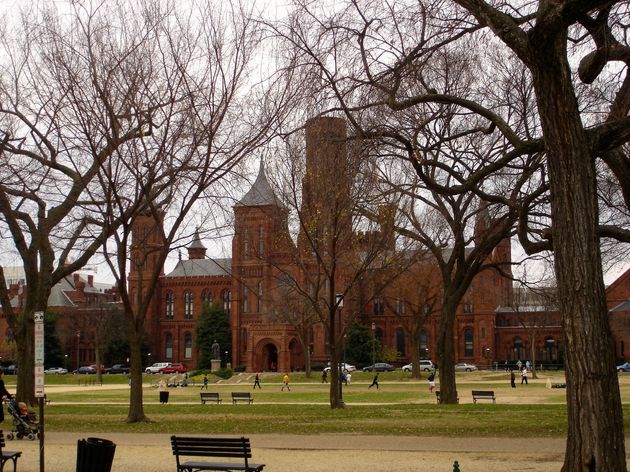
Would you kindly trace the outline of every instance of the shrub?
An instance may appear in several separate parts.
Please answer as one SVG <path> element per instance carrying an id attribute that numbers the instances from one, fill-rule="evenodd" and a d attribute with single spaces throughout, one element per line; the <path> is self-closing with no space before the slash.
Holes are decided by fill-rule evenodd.
<path id="1" fill-rule="evenodd" d="M 217 376 L 224 379 L 228 379 L 232 377 L 233 375 L 233 370 L 228 368 L 222 368 L 213 374 Z"/>

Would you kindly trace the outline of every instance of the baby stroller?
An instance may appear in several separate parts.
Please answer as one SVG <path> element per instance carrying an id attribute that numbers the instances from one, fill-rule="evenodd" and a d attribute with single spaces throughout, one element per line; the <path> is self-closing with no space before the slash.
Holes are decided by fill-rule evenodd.
<path id="1" fill-rule="evenodd" d="M 36 413 L 30 413 L 26 404 L 22 402 L 17 402 L 14 398 L 9 398 L 7 401 L 8 411 L 13 419 L 13 430 L 6 435 L 7 439 L 11 440 L 15 438 L 20 439 L 26 436 L 29 440 L 33 440 L 40 435 L 39 434 Z"/>

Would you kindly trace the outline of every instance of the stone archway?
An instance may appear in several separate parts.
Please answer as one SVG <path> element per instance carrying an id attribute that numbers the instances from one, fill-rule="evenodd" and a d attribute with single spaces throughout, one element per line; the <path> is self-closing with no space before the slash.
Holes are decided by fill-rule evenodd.
<path id="1" fill-rule="evenodd" d="M 267 341 L 260 343 L 258 349 L 256 350 L 255 371 L 277 371 L 278 367 L 278 347 L 272 342 L 268 340 Z"/>

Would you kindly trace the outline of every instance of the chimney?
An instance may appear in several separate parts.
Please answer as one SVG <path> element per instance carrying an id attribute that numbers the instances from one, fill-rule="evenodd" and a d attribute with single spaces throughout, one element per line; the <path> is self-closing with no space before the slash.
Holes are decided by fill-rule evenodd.
<path id="1" fill-rule="evenodd" d="M 93 287 L 94 276 L 92 275 L 88 275 L 88 279 L 87 284 L 89 287 Z"/>
<path id="2" fill-rule="evenodd" d="M 80 275 L 76 273 L 73 274 L 73 279 L 74 287 L 76 288 L 78 285 L 80 281 Z"/>

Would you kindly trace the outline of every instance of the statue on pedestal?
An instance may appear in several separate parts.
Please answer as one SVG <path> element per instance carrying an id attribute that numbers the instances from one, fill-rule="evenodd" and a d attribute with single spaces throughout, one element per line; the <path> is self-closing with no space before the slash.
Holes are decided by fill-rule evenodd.
<path id="1" fill-rule="evenodd" d="M 220 359 L 220 346 L 216 340 L 215 340 L 211 347 L 212 349 L 212 359 Z"/>

